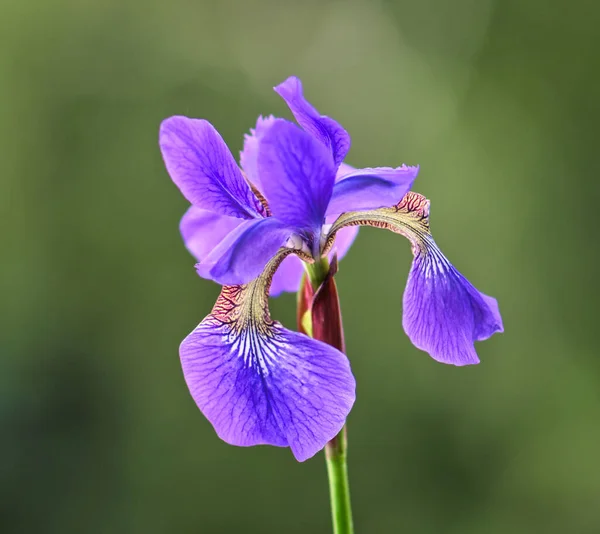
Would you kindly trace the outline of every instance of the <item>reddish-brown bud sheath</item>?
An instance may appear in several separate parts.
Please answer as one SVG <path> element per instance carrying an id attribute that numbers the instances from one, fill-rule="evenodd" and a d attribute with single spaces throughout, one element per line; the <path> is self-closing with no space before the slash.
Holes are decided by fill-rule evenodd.
<path id="1" fill-rule="evenodd" d="M 337 270 L 337 262 L 335 257 L 323 282 L 316 292 L 312 300 L 312 321 L 313 337 L 330 345 L 345 353 L 345 345 L 341 312 L 337 288 L 334 277 Z"/>

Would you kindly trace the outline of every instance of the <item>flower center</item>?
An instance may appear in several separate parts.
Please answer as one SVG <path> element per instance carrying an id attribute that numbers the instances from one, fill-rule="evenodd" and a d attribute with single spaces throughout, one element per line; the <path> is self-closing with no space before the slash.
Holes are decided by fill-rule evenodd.
<path id="1" fill-rule="evenodd" d="M 285 246 L 294 250 L 298 250 L 308 255 L 311 255 L 311 251 L 307 243 L 303 237 L 298 234 L 292 234 L 288 239 Z"/>

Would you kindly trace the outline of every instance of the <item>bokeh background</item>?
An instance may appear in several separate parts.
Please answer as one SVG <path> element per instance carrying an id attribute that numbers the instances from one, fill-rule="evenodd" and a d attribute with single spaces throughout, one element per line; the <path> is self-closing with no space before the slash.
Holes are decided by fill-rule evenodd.
<path id="1" fill-rule="evenodd" d="M 302 77 L 309 100 L 347 127 L 354 141 L 348 162 L 357 166 L 421 164 L 415 189 L 432 199 L 432 232 L 447 255 L 480 289 L 498 298 L 507 332 L 477 346 L 483 364 L 462 369 L 439 365 L 411 345 L 401 329 L 401 297 L 411 259 L 408 242 L 393 234 L 364 228 L 338 274 L 350 358 L 358 383 L 358 400 L 349 419 L 351 482 L 357 533 L 600 533 L 600 362 L 598 357 L 599 163 L 597 144 L 600 119 L 600 3 L 589 0 L 280 1 L 2 0 L 0 7 L 0 352 L 0 529 L 6 533 L 303 533 L 331 532 L 323 455 L 299 465 L 287 449 L 230 447 L 221 442 L 195 406 L 184 384 L 178 358 L 179 341 L 209 312 L 219 288 L 198 278 L 177 231 L 186 203 L 164 170 L 157 143 L 159 121 L 173 113 L 206 118 L 216 125 L 235 154 L 259 114 L 291 115 L 271 88 L 292 73 Z M 289 326 L 294 324 L 294 297 L 288 294 L 272 302 L 273 315 Z"/>

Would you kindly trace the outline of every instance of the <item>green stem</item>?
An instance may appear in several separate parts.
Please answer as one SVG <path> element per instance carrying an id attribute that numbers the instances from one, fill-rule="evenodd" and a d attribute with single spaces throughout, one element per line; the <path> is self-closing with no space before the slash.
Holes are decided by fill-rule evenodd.
<path id="1" fill-rule="evenodd" d="M 332 519 L 334 534 L 354 534 L 347 464 L 347 431 L 345 425 L 337 435 L 325 445 L 325 452 L 329 484 Z M 305 264 L 308 278 L 315 293 L 321 285 L 329 272 L 329 263 L 326 258 L 321 258 L 321 260 L 309 265 Z M 304 314 L 305 310 L 298 309 L 299 314 Z M 343 350 L 343 346 L 335 348 Z M 311 337 L 313 332 L 307 332 Z M 301 315 L 298 320 L 302 322 Z"/>
<path id="2" fill-rule="evenodd" d="M 325 450 L 329 483 L 332 518 L 335 534 L 351 534 L 354 532 L 353 525 L 347 464 L 347 434 L 345 426 L 340 433 L 326 445 Z"/>
<path id="3" fill-rule="evenodd" d="M 324 281 L 329 271 L 329 262 L 326 257 L 322 257 L 321 259 L 314 262 L 313 264 L 303 263 L 307 275 L 310 281 L 314 291 L 316 291 Z"/>

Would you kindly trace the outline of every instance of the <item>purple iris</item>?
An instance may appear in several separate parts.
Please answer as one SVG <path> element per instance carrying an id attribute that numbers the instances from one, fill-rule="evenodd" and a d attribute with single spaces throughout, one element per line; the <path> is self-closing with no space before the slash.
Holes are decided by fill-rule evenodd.
<path id="1" fill-rule="evenodd" d="M 414 344 L 440 361 L 460 365 L 479 362 L 472 343 L 503 329 L 496 301 L 478 292 L 442 255 L 429 233 L 427 200 L 415 193 L 408 193 L 419 167 L 353 169 L 342 162 L 350 147 L 350 136 L 335 120 L 321 114 L 304 98 L 300 81 L 293 76 L 274 89 L 288 104 L 299 125 L 275 117 L 261 118 L 245 140 L 240 169 L 218 132 L 207 121 L 180 117 L 167 118 L 160 127 L 160 146 L 169 175 L 192 205 L 181 221 L 181 231 L 186 245 L 199 262 L 196 267 L 199 275 L 225 285 L 210 315 L 182 343 L 180 350 L 185 378 L 196 403 L 224 441 L 241 446 L 264 444 L 290 447 L 299 461 L 314 455 L 340 431 L 355 399 L 355 384 L 347 358 L 335 348 L 285 328 L 269 317 L 268 296 L 299 289 L 303 262 L 312 262 L 336 249 L 341 257 L 355 238 L 358 225 L 370 225 L 388 229 L 410 238 L 415 257 L 404 298 L 404 328 Z"/>

